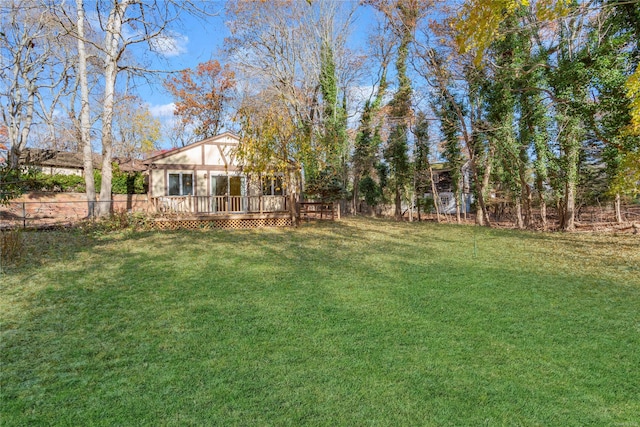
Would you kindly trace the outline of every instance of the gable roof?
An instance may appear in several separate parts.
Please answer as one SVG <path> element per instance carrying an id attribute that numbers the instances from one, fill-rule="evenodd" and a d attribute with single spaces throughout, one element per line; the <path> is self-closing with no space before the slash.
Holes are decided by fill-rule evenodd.
<path id="1" fill-rule="evenodd" d="M 160 152 L 145 159 L 144 162 L 147 164 L 153 163 L 155 161 L 180 153 L 198 146 L 211 143 L 215 143 L 225 138 L 229 138 L 236 141 L 232 143 L 235 145 L 239 144 L 240 139 L 238 135 L 228 131 L 184 146 L 168 150 L 164 150 Z M 227 141 L 222 144 L 229 144 Z"/>

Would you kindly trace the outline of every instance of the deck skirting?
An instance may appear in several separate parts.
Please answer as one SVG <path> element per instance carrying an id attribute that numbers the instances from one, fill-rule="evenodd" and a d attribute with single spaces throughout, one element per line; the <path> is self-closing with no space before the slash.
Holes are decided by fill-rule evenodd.
<path id="1" fill-rule="evenodd" d="M 162 230 L 193 229 L 242 229 L 272 227 L 285 227 L 292 226 L 290 215 L 287 213 L 271 213 L 267 214 L 239 214 L 217 215 L 194 215 L 182 216 L 171 218 L 164 217 L 155 219 L 148 224 L 151 228 Z"/>

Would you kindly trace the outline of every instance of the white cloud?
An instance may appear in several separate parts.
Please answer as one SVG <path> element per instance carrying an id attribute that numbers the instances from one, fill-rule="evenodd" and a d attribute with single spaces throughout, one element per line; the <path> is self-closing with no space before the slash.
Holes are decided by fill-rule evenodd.
<path id="1" fill-rule="evenodd" d="M 164 117 L 173 117 L 175 109 L 175 103 L 168 103 L 170 104 L 158 105 L 150 105 L 149 110 L 152 115 L 157 118 Z"/>
<path id="2" fill-rule="evenodd" d="M 168 33 L 168 34 L 159 36 L 150 41 L 152 50 L 166 57 L 172 57 L 187 53 L 188 52 L 187 45 L 189 41 L 188 36 L 177 33 Z"/>

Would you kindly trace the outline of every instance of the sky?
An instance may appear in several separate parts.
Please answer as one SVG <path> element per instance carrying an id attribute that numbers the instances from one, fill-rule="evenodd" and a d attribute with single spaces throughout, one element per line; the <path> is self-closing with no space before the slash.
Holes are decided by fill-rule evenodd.
<path id="1" fill-rule="evenodd" d="M 152 68 L 166 70 L 179 70 L 187 68 L 194 68 L 200 63 L 213 59 L 219 60 L 224 65 L 225 57 L 223 52 L 224 44 L 224 39 L 230 35 L 224 14 L 224 3 L 220 1 L 219 14 L 208 18 L 204 20 L 188 16 L 184 18 L 182 24 L 172 30 L 171 36 L 160 40 L 155 48 L 163 54 L 159 55 L 147 55 Z M 139 96 L 148 104 L 150 112 L 163 123 L 173 119 L 173 99 L 164 89 L 161 83 L 168 74 L 161 74 L 150 83 L 140 81 L 137 90 Z M 359 7 L 356 14 L 351 37 L 351 43 L 363 46 L 373 24 L 372 12 L 366 8 Z M 163 141 L 160 148 L 169 148 L 167 142 Z M 144 56 L 146 52 L 136 52 Z"/>
<path id="2" fill-rule="evenodd" d="M 224 44 L 224 39 L 229 35 L 224 16 L 220 15 L 207 18 L 207 22 L 193 17 L 184 18 L 184 22 L 181 27 L 174 30 L 171 38 L 162 39 L 157 49 L 163 53 L 159 58 L 152 58 L 152 68 L 164 70 L 179 70 L 187 68 L 195 68 L 198 64 L 215 58 L 223 64 L 224 60 L 221 50 Z M 138 93 L 149 106 L 150 112 L 157 118 L 164 120 L 170 119 L 173 115 L 173 101 L 171 95 L 164 90 L 161 83 L 167 74 L 161 74 L 150 83 L 140 82 L 138 88 Z"/>

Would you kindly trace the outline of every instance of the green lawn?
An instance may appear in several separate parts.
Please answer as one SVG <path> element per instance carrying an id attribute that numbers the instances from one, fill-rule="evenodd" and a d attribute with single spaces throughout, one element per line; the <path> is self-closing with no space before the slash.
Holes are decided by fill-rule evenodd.
<path id="1" fill-rule="evenodd" d="M 364 219 L 349 219 L 334 223 L 304 225 L 300 228 L 230 231 L 118 233 L 92 236 L 75 232 L 24 233 L 29 247 L 28 263 L 7 269 L 0 277 L 0 315 L 1 322 L 0 421 L 1 425 L 150 425 L 346 425 L 441 425 L 640 426 L 640 237 L 632 235 L 546 234 Z"/>

